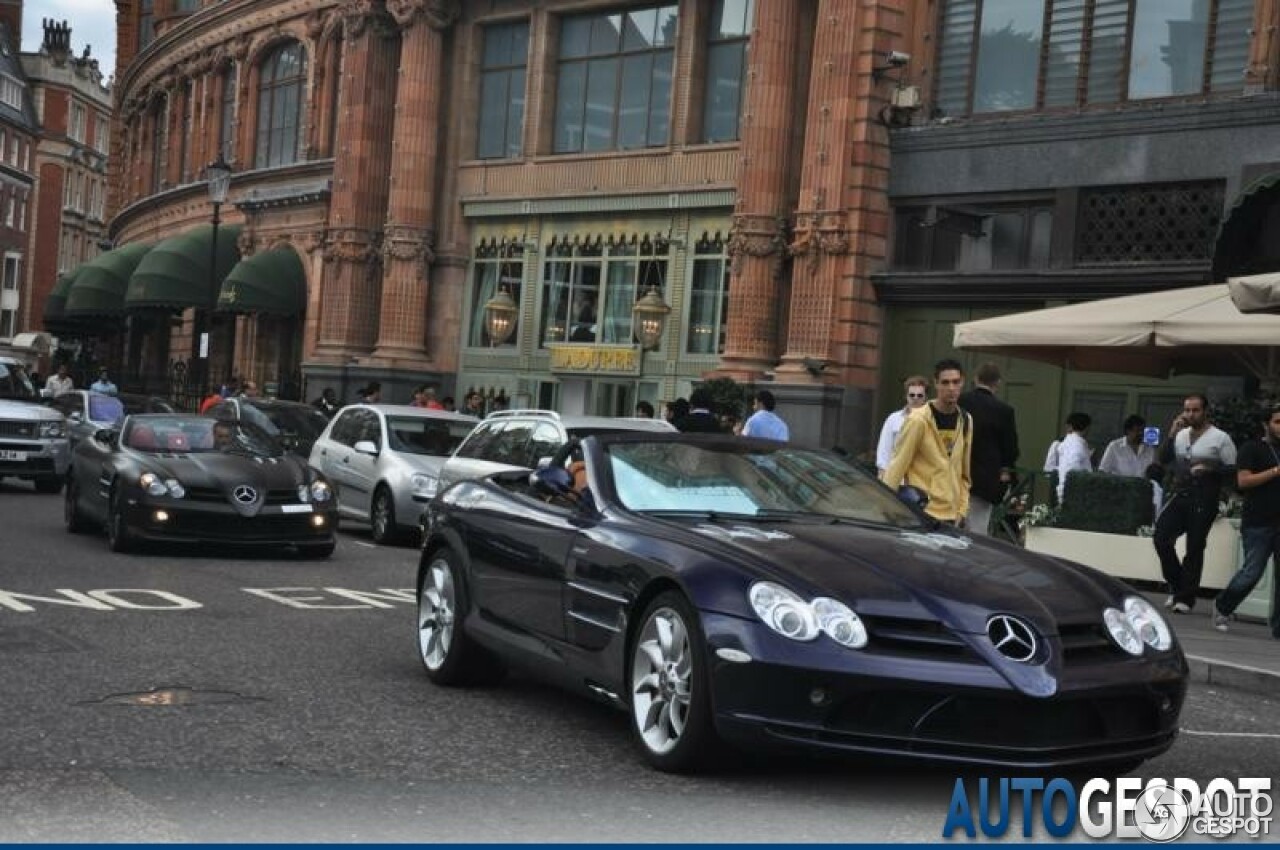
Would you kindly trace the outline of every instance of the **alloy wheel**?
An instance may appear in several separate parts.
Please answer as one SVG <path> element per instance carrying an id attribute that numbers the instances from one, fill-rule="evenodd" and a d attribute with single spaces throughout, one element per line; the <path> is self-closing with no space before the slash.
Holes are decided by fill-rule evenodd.
<path id="1" fill-rule="evenodd" d="M 380 489 L 375 496 L 371 512 L 372 535 L 376 542 L 386 542 L 390 538 L 394 523 L 392 502 L 390 494 L 385 489 Z"/>
<path id="2" fill-rule="evenodd" d="M 438 670 L 446 659 L 453 641 L 456 605 L 456 597 L 451 569 L 447 561 L 438 558 L 429 566 L 419 598 L 419 644 L 421 656 L 426 667 L 430 670 Z"/>
<path id="3" fill-rule="evenodd" d="M 646 747 L 656 754 L 664 754 L 675 748 L 684 732 L 689 716 L 692 694 L 692 655 L 688 628 L 678 612 L 668 607 L 656 609 L 643 627 L 634 647 L 631 678 L 631 700 L 636 726 Z"/>

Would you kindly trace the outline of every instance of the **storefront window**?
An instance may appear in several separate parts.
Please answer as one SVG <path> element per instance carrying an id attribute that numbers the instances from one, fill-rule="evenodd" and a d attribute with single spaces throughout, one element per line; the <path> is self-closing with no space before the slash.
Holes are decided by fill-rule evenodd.
<path id="1" fill-rule="evenodd" d="M 669 244 L 663 237 L 633 236 L 626 238 L 556 239 L 549 247 L 544 268 L 541 335 L 542 345 L 559 342 L 596 343 L 629 345 L 638 342 L 634 334 L 632 310 L 638 298 L 652 287 L 665 297 L 665 284 L 669 262 Z"/>
<path id="2" fill-rule="evenodd" d="M 695 243 L 692 279 L 690 289 L 690 313 L 687 328 L 686 352 L 692 354 L 722 354 L 725 346 L 725 321 L 727 314 L 729 287 L 729 265 L 724 241 L 718 233 L 713 235 L 705 234 Z"/>
<path id="3" fill-rule="evenodd" d="M 508 337 L 499 346 L 494 346 L 488 334 L 485 305 L 504 288 L 518 306 L 521 302 L 524 261 L 524 249 L 521 243 L 507 239 L 482 240 L 475 250 L 473 266 L 472 304 L 468 344 L 475 347 L 492 347 L 515 348 L 519 339 L 519 313 L 516 314 L 516 325 Z"/>

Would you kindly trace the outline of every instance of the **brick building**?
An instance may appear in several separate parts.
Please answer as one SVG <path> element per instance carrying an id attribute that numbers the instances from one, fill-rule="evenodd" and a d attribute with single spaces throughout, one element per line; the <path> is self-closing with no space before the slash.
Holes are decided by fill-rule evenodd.
<path id="1" fill-rule="evenodd" d="M 31 201 L 35 186 L 34 157 L 39 129 L 30 89 L 18 53 L 22 22 L 22 3 L 18 0 L 3 0 L 0 4 L 0 351 L 28 356 L 36 340 L 29 334 L 23 333 L 29 323 L 26 308 L 30 295 L 28 276 L 30 249 L 29 236 Z"/>
<path id="2" fill-rule="evenodd" d="M 74 317 L 66 316 L 67 274 L 101 254 L 106 238 L 106 163 L 110 140 L 110 91 L 104 84 L 102 72 L 87 46 L 78 57 L 71 48 L 71 29 L 66 22 L 43 21 L 43 38 L 38 50 L 20 54 L 40 129 L 34 153 L 35 192 L 26 221 L 31 248 L 20 316 L 21 327 L 30 332 L 42 328 L 54 331 L 67 342 L 101 339 L 107 341 L 119 336 L 121 316 L 95 314 L 93 302 L 77 303 Z M 54 296 L 54 312 L 45 314 L 50 297 Z"/>
<path id="3" fill-rule="evenodd" d="M 124 309 L 158 315 L 140 361 L 161 368 L 194 354 L 197 309 L 208 318 L 210 370 L 295 388 L 333 386 L 347 397 L 372 378 L 396 401 L 422 381 L 451 394 L 473 386 L 500 390 L 515 403 L 595 413 L 629 413 L 636 401 L 673 399 L 709 373 L 771 384 L 796 437 L 808 443 L 865 447 L 879 418 L 898 401 L 897 381 L 947 353 L 954 320 L 1070 299 L 1199 282 L 1211 277 L 1217 227 L 1252 176 L 1273 159 L 1277 0 L 675 0 L 619 3 L 600 0 L 352 0 L 348 2 L 118 0 L 118 122 L 112 150 L 112 238 L 180 257 L 129 290 Z M 1182 386 L 1124 384 L 1027 364 L 1009 364 L 1014 399 L 1032 408 L 1030 430 L 1051 435 L 1065 406 L 1148 407 L 1154 415 Z M 226 216 L 237 252 L 210 262 L 208 197 L 200 168 L 221 153 L 235 168 Z M 633 306 L 651 292 L 669 312 L 653 346 Z"/>

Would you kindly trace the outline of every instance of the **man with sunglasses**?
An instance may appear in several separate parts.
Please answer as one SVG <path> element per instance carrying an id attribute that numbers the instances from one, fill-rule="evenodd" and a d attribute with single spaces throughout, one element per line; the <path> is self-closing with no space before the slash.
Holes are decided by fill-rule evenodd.
<path id="1" fill-rule="evenodd" d="M 993 507 L 1004 500 L 1006 490 L 1014 480 L 1014 467 L 1019 454 L 1015 410 L 995 395 L 1003 379 L 997 364 L 988 362 L 980 365 L 975 377 L 975 388 L 962 394 L 959 400 L 960 406 L 972 416 L 974 427 L 971 464 L 970 506 L 968 516 L 968 529 L 977 534 L 988 535 Z"/>
<path id="2" fill-rule="evenodd" d="M 913 375 L 904 380 L 905 406 L 892 412 L 886 419 L 881 430 L 876 455 L 877 472 L 882 476 L 890 462 L 896 441 L 906 417 L 911 411 L 924 405 L 927 399 L 928 379 L 919 375 Z"/>
<path id="3" fill-rule="evenodd" d="M 1189 613 L 1194 607 L 1203 569 L 1203 558 L 1209 531 L 1218 513 L 1220 489 L 1224 478 L 1236 464 L 1236 450 L 1230 436 L 1209 423 L 1207 397 L 1196 392 L 1185 398 L 1182 414 L 1175 418 L 1159 457 L 1163 465 L 1173 464 L 1174 480 L 1172 491 L 1156 520 L 1153 542 L 1161 563 L 1162 573 L 1171 593 L 1165 605 L 1177 614 Z M 1186 535 L 1185 555 L 1180 561 L 1174 543 L 1182 534 Z"/>

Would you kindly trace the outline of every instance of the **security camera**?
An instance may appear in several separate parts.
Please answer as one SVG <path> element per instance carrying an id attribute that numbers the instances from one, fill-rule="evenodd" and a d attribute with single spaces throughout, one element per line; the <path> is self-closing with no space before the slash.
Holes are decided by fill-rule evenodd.
<path id="1" fill-rule="evenodd" d="M 886 65 L 891 68 L 900 68 L 904 67 L 910 63 L 911 58 L 910 54 L 896 50 L 888 52 L 885 58 Z"/>

